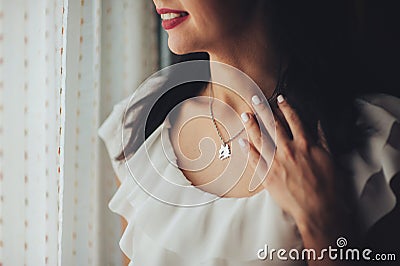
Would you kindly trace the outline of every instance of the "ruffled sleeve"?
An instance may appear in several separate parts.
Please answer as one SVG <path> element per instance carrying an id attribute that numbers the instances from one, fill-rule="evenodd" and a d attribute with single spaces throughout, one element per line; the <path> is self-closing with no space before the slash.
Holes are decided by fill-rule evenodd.
<path id="1" fill-rule="evenodd" d="M 123 127 L 128 123 L 133 123 L 139 127 L 142 127 L 141 123 L 145 121 L 141 116 L 142 116 L 141 112 L 146 112 L 148 108 L 151 108 L 151 105 L 158 96 L 163 91 L 163 84 L 167 81 L 167 76 L 158 75 L 154 75 L 135 90 L 133 94 L 125 98 L 113 106 L 112 112 L 108 116 L 98 129 L 97 134 L 103 141 L 106 147 L 114 170 L 117 176 L 120 180 L 122 182 L 127 173 L 126 167 L 124 166 L 125 160 L 120 161 L 116 161 L 115 158 L 120 153 L 127 142 L 130 132 Z M 128 108 L 134 106 L 138 107 L 133 109 L 129 118 L 129 119 L 125 117 L 127 120 L 124 125 L 123 120 L 124 116 Z M 142 107 L 146 105 L 146 109 Z"/>
<path id="2" fill-rule="evenodd" d="M 396 197 L 390 186 L 390 182 L 395 175 L 400 172 L 400 99 L 393 96 L 382 94 L 374 94 L 357 100 L 356 104 L 360 112 L 360 116 L 358 122 L 362 127 L 367 129 L 366 145 L 355 151 L 350 158 L 350 166 L 354 171 L 354 182 L 358 198 L 358 202 L 361 219 L 363 222 L 364 230 L 367 230 L 381 218 L 392 210 L 396 204 Z"/>
<path id="3" fill-rule="evenodd" d="M 145 86 L 139 87 L 132 95 L 125 98 L 113 106 L 113 108 L 111 112 L 98 129 L 97 133 L 104 143 L 108 153 L 109 158 L 115 174 L 120 182 L 120 185 L 108 205 L 111 210 L 116 213 L 125 218 L 128 222 L 133 220 L 134 216 L 133 214 L 134 210 L 133 206 L 129 203 L 128 199 L 132 194 L 141 195 L 141 191 L 130 176 L 125 160 L 118 161 L 114 158 L 119 155 L 125 146 L 128 135 L 124 127 L 123 119 L 129 106 L 136 104 L 152 94 L 156 94 L 158 89 L 166 79 L 158 77 L 147 82 Z M 132 241 L 133 237 L 132 223 L 128 223 L 128 226 L 123 235 L 120 241 L 120 249 L 132 260 L 132 255 L 133 245 Z M 134 115 L 133 119 L 139 119 L 138 110 L 134 110 Z M 141 235 L 135 235 L 135 239 L 141 239 Z"/>
<path id="4" fill-rule="evenodd" d="M 119 162 L 114 159 L 122 151 L 123 147 L 123 141 L 122 137 L 123 127 L 122 119 L 123 119 L 124 112 L 131 97 L 128 97 L 113 106 L 113 110 L 112 111 L 103 123 L 98 130 L 98 135 L 103 141 L 107 149 L 110 160 L 115 173 L 120 180 L 126 175 L 126 170 L 123 161 Z"/>

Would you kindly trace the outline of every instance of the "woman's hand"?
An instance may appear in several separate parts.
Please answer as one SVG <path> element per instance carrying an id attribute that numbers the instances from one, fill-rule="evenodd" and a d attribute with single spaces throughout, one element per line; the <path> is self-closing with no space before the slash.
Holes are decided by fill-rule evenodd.
<path id="1" fill-rule="evenodd" d="M 240 139 L 239 143 L 243 151 L 248 153 L 250 165 L 259 179 L 263 180 L 262 183 L 279 206 L 293 217 L 302 236 L 305 247 L 323 248 L 336 243 L 336 238 L 346 233 L 344 211 L 345 207 L 341 198 L 343 194 L 339 188 L 339 173 L 332 159 L 322 131 L 319 125 L 319 140 L 313 140 L 308 134 L 296 112 L 282 96 L 278 96 L 278 106 L 286 121 L 292 136 L 288 132 L 278 119 L 274 120 L 265 104 L 260 103 L 259 97 L 254 96 L 252 100 L 259 121 L 263 123 L 268 132 L 273 132 L 276 124 L 276 147 L 268 133 L 262 132 L 253 114 L 241 114 L 250 140 Z M 272 162 L 270 170 L 267 162 Z"/>

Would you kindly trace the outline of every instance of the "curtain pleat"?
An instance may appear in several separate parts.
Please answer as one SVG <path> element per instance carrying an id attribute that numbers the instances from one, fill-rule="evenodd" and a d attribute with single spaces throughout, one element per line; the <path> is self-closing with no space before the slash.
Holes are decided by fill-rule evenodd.
<path id="1" fill-rule="evenodd" d="M 115 178 L 105 148 L 98 138 L 97 129 L 111 111 L 114 104 L 131 94 L 140 83 L 158 68 L 158 43 L 156 22 L 151 1 L 105 0 L 78 1 L 64 0 L 11 1 L 0 0 L 0 265 L 122 265 L 123 257 L 118 245 L 121 232 L 121 219 L 108 210 L 108 202 L 116 189 Z"/>

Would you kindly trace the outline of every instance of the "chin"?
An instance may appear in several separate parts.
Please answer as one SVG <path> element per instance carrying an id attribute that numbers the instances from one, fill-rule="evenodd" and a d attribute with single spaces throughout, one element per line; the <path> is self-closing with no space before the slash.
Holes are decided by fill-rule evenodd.
<path id="1" fill-rule="evenodd" d="M 183 55 L 191 53 L 191 52 L 185 49 L 181 49 L 174 47 L 169 46 L 170 51 L 175 54 L 178 55 Z"/>
<path id="2" fill-rule="evenodd" d="M 188 40 L 179 40 L 169 37 L 168 42 L 168 46 L 171 52 L 177 55 L 183 55 L 196 52 L 201 52 L 201 50 L 196 47 L 193 42 L 189 42 Z"/>

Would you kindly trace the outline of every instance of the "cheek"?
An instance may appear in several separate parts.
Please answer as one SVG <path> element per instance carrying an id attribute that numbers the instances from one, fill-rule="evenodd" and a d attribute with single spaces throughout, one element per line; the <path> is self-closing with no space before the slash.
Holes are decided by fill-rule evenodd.
<path id="1" fill-rule="evenodd" d="M 203 34 L 212 35 L 219 34 L 219 37 L 222 37 L 221 34 L 229 33 L 232 28 L 238 28 L 236 27 L 243 19 L 242 13 L 240 10 L 240 6 L 234 4 L 235 1 L 229 2 L 225 0 L 209 0 L 207 1 L 197 1 L 197 3 L 201 3 L 203 5 L 197 7 L 193 13 L 193 21 L 195 25 Z"/>
<path id="2" fill-rule="evenodd" d="M 212 43 L 216 40 L 216 36 L 220 36 L 219 24 L 218 17 L 214 9 L 206 5 L 199 5 L 201 1 L 194 1 L 190 0 L 181 2 L 188 2 L 183 6 L 183 10 L 187 11 L 190 15 L 187 21 L 186 21 L 181 25 L 174 29 L 168 31 L 169 38 L 168 39 L 168 44 L 171 51 L 177 54 L 183 54 L 202 51 L 207 51 Z"/>
<path id="3" fill-rule="evenodd" d="M 251 5 L 243 0 L 191 0 L 181 0 L 183 8 L 190 14 L 190 19 L 181 27 L 169 32 L 169 46 L 172 51 L 179 54 L 202 51 L 208 51 L 223 40 L 235 39 L 236 36 L 245 30 L 246 25 L 246 21 L 251 15 Z"/>
<path id="4" fill-rule="evenodd" d="M 208 0 L 204 1 L 196 1 L 202 4 L 206 2 L 207 4 L 198 9 L 193 15 L 193 22 L 195 26 L 202 35 L 210 41 L 216 42 L 227 41 L 231 42 L 237 40 L 238 37 L 247 32 L 257 11 L 256 5 L 251 2 L 242 0 Z"/>

